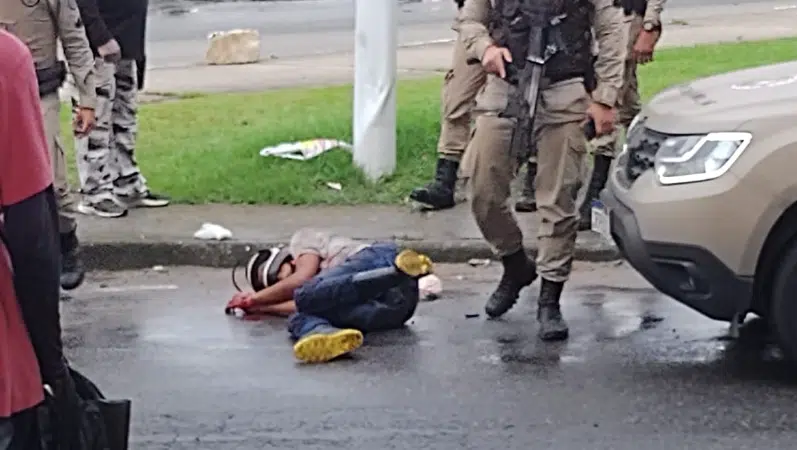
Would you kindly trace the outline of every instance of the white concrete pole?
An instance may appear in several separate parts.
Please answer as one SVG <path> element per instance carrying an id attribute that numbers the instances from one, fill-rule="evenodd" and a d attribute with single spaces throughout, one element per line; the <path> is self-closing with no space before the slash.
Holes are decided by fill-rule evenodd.
<path id="1" fill-rule="evenodd" d="M 361 168 L 369 179 L 374 180 L 393 173 L 396 163 L 396 108 L 397 54 L 397 28 L 398 0 L 355 0 L 355 55 L 353 133 L 353 157 L 355 164 Z"/>

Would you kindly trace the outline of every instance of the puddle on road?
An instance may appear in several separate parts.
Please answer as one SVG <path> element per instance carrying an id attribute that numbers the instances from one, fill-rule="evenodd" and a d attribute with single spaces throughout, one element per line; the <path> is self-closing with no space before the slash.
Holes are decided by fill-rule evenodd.
<path id="1" fill-rule="evenodd" d="M 492 365 L 515 364 L 553 367 L 562 364 L 568 364 L 585 363 L 585 358 L 571 355 L 535 355 L 513 354 L 504 354 L 502 355 L 483 355 L 478 359 L 482 362 Z"/>

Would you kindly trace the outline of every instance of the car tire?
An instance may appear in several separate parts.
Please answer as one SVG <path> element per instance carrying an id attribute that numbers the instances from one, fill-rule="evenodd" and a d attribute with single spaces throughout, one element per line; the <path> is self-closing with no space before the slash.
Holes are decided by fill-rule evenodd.
<path id="1" fill-rule="evenodd" d="M 773 279 L 771 306 L 768 312 L 769 320 L 779 344 L 788 360 L 793 363 L 797 363 L 797 305 L 797 240 L 793 240 L 789 243 L 789 247 L 783 254 Z"/>

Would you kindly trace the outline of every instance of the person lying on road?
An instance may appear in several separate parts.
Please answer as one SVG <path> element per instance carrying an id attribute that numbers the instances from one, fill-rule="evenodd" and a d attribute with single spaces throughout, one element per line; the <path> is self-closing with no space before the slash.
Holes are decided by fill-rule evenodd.
<path id="1" fill-rule="evenodd" d="M 433 265 L 428 257 L 407 249 L 401 251 L 396 244 L 388 242 L 366 243 L 320 230 L 304 228 L 294 234 L 287 248 L 275 248 L 259 252 L 251 258 L 247 267 L 247 277 L 255 292 L 237 292 L 227 305 L 227 311 L 241 310 L 246 314 L 262 314 L 288 316 L 288 330 L 295 342 L 294 355 L 303 362 L 326 362 L 353 351 L 362 345 L 363 333 L 400 328 L 413 316 L 419 300 L 418 278 L 430 273 Z"/>

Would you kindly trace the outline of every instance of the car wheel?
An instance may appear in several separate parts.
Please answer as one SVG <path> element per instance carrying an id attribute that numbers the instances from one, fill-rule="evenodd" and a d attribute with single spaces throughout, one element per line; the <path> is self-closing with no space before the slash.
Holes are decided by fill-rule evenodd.
<path id="1" fill-rule="evenodd" d="M 789 242 L 789 247 L 782 258 L 773 279 L 771 306 L 768 315 L 777 339 L 787 358 L 792 362 L 797 362 L 797 316 L 797 239 Z"/>

